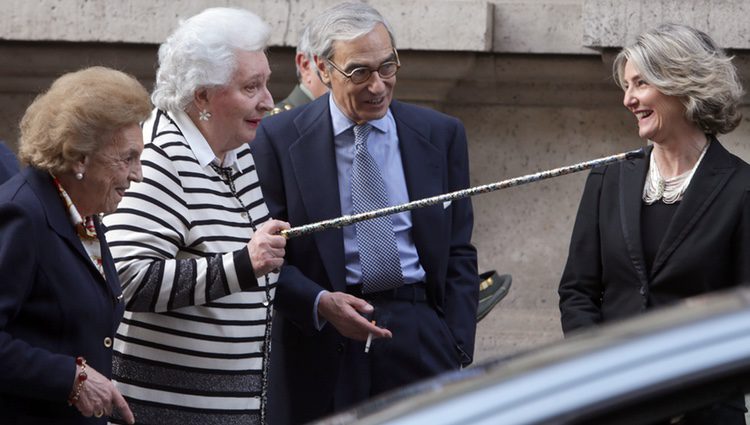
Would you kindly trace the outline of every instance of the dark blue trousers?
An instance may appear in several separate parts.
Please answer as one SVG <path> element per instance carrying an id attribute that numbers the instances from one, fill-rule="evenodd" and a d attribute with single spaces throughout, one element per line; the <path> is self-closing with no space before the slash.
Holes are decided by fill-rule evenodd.
<path id="1" fill-rule="evenodd" d="M 373 339 L 368 353 L 364 352 L 365 342 L 351 340 L 347 341 L 337 384 L 334 410 L 339 411 L 382 393 L 397 388 L 434 376 L 442 372 L 460 368 L 460 358 L 456 343 L 447 326 L 434 308 L 427 302 L 423 284 L 416 284 L 403 287 L 393 293 L 377 296 L 361 295 L 358 288 L 352 288 L 349 292 L 366 299 L 376 308 L 373 318 L 378 326 L 387 327 L 392 333 L 393 339 Z"/>

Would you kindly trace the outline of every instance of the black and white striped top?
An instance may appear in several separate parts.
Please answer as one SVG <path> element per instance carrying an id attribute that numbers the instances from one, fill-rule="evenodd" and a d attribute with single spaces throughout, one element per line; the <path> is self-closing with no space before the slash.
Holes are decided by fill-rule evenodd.
<path id="1" fill-rule="evenodd" d="M 269 219 L 249 148 L 244 146 L 228 154 L 227 158 L 237 157 L 232 169 L 237 196 L 208 163 L 214 158 L 206 140 L 184 113 L 169 114 L 156 110 L 144 125 L 143 182 L 133 184 L 115 212 L 105 217 L 106 234 L 123 287 L 126 311 L 114 344 L 113 376 L 120 391 L 125 395 L 138 423 L 171 424 L 260 424 L 263 416 L 272 303 L 277 275 L 273 274 L 255 280 L 246 245 L 257 225 Z"/>

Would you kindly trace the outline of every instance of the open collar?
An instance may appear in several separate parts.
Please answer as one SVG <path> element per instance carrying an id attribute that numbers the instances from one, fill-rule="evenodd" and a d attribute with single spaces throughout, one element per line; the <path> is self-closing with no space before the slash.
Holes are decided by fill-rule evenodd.
<path id="1" fill-rule="evenodd" d="M 179 128 L 201 167 L 205 168 L 211 163 L 224 167 L 231 167 L 236 172 L 242 172 L 237 162 L 237 152 L 246 148 L 243 146 L 227 152 L 225 157 L 223 163 L 217 158 L 210 145 L 203 135 L 187 114 L 183 111 L 171 111 L 170 113 L 176 124 Z"/>

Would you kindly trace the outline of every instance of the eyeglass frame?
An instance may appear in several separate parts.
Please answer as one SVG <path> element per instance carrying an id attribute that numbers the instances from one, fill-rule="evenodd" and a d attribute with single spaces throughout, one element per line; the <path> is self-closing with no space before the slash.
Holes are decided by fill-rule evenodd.
<path id="1" fill-rule="evenodd" d="M 377 68 L 373 69 L 368 67 L 362 66 L 354 68 L 351 72 L 348 73 L 339 68 L 330 58 L 326 58 L 326 61 L 337 71 L 356 85 L 363 84 L 370 80 L 371 76 L 375 71 L 383 79 L 394 77 L 398 72 L 401 66 L 399 56 L 397 51 L 394 47 L 393 52 L 395 56 L 395 61 L 389 60 L 380 64 Z M 385 77 L 380 73 L 380 69 L 385 65 L 389 65 L 390 64 L 396 64 L 396 70 L 392 75 Z M 356 82 L 352 79 L 352 75 L 360 69 L 366 69 L 369 73 L 365 79 L 360 82 Z"/>

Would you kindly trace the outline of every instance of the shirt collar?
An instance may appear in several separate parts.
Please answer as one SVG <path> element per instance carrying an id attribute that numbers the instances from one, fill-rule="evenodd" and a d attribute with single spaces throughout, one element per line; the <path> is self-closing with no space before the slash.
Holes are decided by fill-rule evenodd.
<path id="1" fill-rule="evenodd" d="M 301 82 L 298 85 L 300 89 L 309 99 L 314 100 L 315 98 L 309 89 Z"/>
<path id="2" fill-rule="evenodd" d="M 339 109 L 334 100 L 332 92 L 329 96 L 329 105 L 332 121 L 334 138 L 338 136 L 356 125 L 356 123 L 349 118 Z M 379 119 L 367 122 L 380 132 L 382 133 L 386 133 L 388 129 L 388 123 L 393 120 L 391 110 L 389 108 L 384 116 Z"/>
<path id="3" fill-rule="evenodd" d="M 66 190 L 62 186 L 57 177 L 50 173 L 53 179 L 53 183 L 57 189 L 61 199 L 63 202 L 67 210 L 69 219 L 71 223 L 77 231 L 79 238 L 86 240 L 96 239 L 97 235 L 95 226 L 93 216 L 88 216 L 84 217 L 80 214 Z"/>
<path id="4" fill-rule="evenodd" d="M 72 200 L 57 178 L 52 174 L 51 174 L 54 184 L 58 191 L 58 193 L 66 207 L 71 224 L 75 226 L 82 224 L 84 220 L 75 206 Z"/>
<path id="5" fill-rule="evenodd" d="M 171 115 L 179 128 L 201 167 L 205 167 L 212 162 L 217 165 L 224 167 L 232 167 L 236 172 L 241 172 L 237 160 L 237 152 L 245 148 L 242 146 L 237 148 L 226 153 L 223 163 L 218 159 L 204 136 L 190 118 L 184 111 L 179 110 L 177 111 L 171 111 Z"/>

